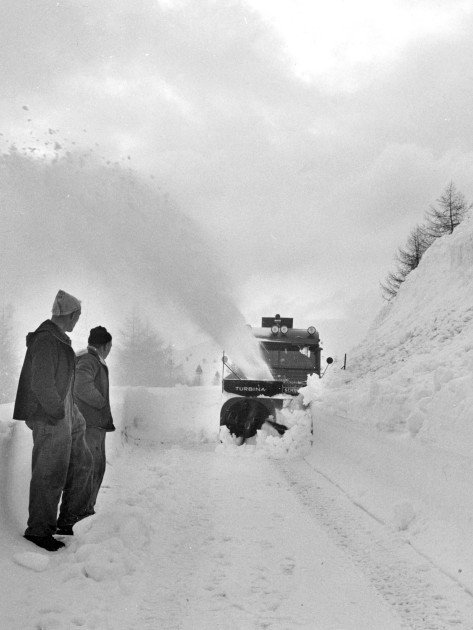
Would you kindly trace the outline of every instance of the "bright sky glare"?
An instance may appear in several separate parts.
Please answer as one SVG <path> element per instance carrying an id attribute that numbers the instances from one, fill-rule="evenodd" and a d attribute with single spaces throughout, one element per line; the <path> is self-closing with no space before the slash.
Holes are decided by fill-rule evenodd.
<path id="1" fill-rule="evenodd" d="M 356 77 L 360 64 L 384 63 L 392 60 L 404 51 L 405 47 L 413 41 L 426 35 L 449 33 L 457 25 L 464 15 L 473 12 L 472 2 L 410 2 L 406 0 L 334 0 L 330 2 L 323 0 L 246 0 L 249 5 L 255 8 L 274 26 L 284 39 L 289 53 L 293 59 L 297 75 L 307 81 L 316 79 L 333 88 L 353 89 L 356 85 Z"/>

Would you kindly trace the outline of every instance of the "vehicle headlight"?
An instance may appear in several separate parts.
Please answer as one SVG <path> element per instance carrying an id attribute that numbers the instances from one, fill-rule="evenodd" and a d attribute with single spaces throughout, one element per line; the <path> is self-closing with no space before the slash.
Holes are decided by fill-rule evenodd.
<path id="1" fill-rule="evenodd" d="M 271 327 L 271 331 L 275 336 L 279 331 L 279 330 L 278 326 L 274 325 Z"/>
<path id="2" fill-rule="evenodd" d="M 315 335 L 316 331 L 316 328 L 314 326 L 310 326 L 307 330 L 307 331 L 310 337 L 311 336 Z"/>
<path id="3" fill-rule="evenodd" d="M 282 334 L 286 335 L 288 331 L 288 327 L 284 325 L 280 328 Z"/>

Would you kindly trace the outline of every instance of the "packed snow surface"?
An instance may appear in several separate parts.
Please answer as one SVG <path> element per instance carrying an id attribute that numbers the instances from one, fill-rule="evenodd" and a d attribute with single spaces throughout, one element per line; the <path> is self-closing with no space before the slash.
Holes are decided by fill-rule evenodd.
<path id="1" fill-rule="evenodd" d="M 83 628 L 100 630 L 175 628 L 194 630 L 213 628 L 243 629 L 338 628 L 398 630 L 400 621 L 347 556 L 333 544 L 324 528 L 316 524 L 273 462 L 282 460 L 282 450 L 259 444 L 239 448 L 229 443 L 216 448 L 220 399 L 220 387 L 116 390 L 112 393 L 119 431 L 107 436 L 109 464 L 96 515 L 76 525 L 74 537 L 65 537 L 66 548 L 53 554 L 37 549 L 20 537 L 25 518 L 28 469 L 20 453 L 27 452 L 32 438 L 22 422 L 15 425 L 4 445 L 13 458 L 3 472 L 7 482 L 16 486 L 15 495 L 3 498 L 9 518 L 4 524 L 0 560 L 2 567 L 2 621 L 10 630 Z"/>

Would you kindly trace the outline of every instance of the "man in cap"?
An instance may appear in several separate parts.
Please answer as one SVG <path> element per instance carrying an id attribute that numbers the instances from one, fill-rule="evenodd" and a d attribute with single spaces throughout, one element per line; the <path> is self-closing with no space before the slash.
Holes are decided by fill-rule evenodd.
<path id="1" fill-rule="evenodd" d="M 86 422 L 86 441 L 90 449 L 93 459 L 93 477 L 92 490 L 88 510 L 93 511 L 106 468 L 106 459 L 105 444 L 106 432 L 115 431 L 111 410 L 109 395 L 109 376 L 108 367 L 105 360 L 109 354 L 112 346 L 112 337 L 105 327 L 98 326 L 90 330 L 87 349 L 77 355 L 76 372 L 74 384 L 74 399 Z"/>
<path id="2" fill-rule="evenodd" d="M 32 470 L 29 501 L 29 516 L 24 538 L 49 551 L 55 551 L 65 545 L 54 537 L 59 528 L 71 526 L 86 515 L 88 498 L 90 494 L 92 457 L 85 441 L 85 421 L 73 401 L 72 393 L 76 358 L 67 332 L 72 332 L 81 315 L 81 302 L 76 298 L 60 289 L 54 301 L 51 319 L 44 321 L 35 331 L 28 334 L 26 340 L 27 350 L 20 376 L 13 417 L 18 420 L 25 420 L 33 435 Z M 59 516 L 57 510 L 61 501 Z"/>

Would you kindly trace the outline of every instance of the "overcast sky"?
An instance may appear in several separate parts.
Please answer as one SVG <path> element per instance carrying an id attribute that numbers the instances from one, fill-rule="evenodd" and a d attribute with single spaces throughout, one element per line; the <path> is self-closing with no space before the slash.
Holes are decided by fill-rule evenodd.
<path id="1" fill-rule="evenodd" d="M 470 202 L 473 198 L 473 106 L 473 2 L 456 0 L 330 0 L 214 0 L 1 0 L 0 103 L 0 133 L 4 151 L 10 143 L 34 148 L 53 139 L 62 146 L 92 148 L 96 155 L 125 165 L 153 178 L 185 215 L 196 221 L 215 242 L 216 259 L 230 278 L 233 298 L 248 323 L 257 325 L 262 315 L 294 316 L 296 324 L 318 326 L 328 352 L 347 350 L 382 304 L 379 287 L 392 265 L 394 253 L 451 180 Z"/>

